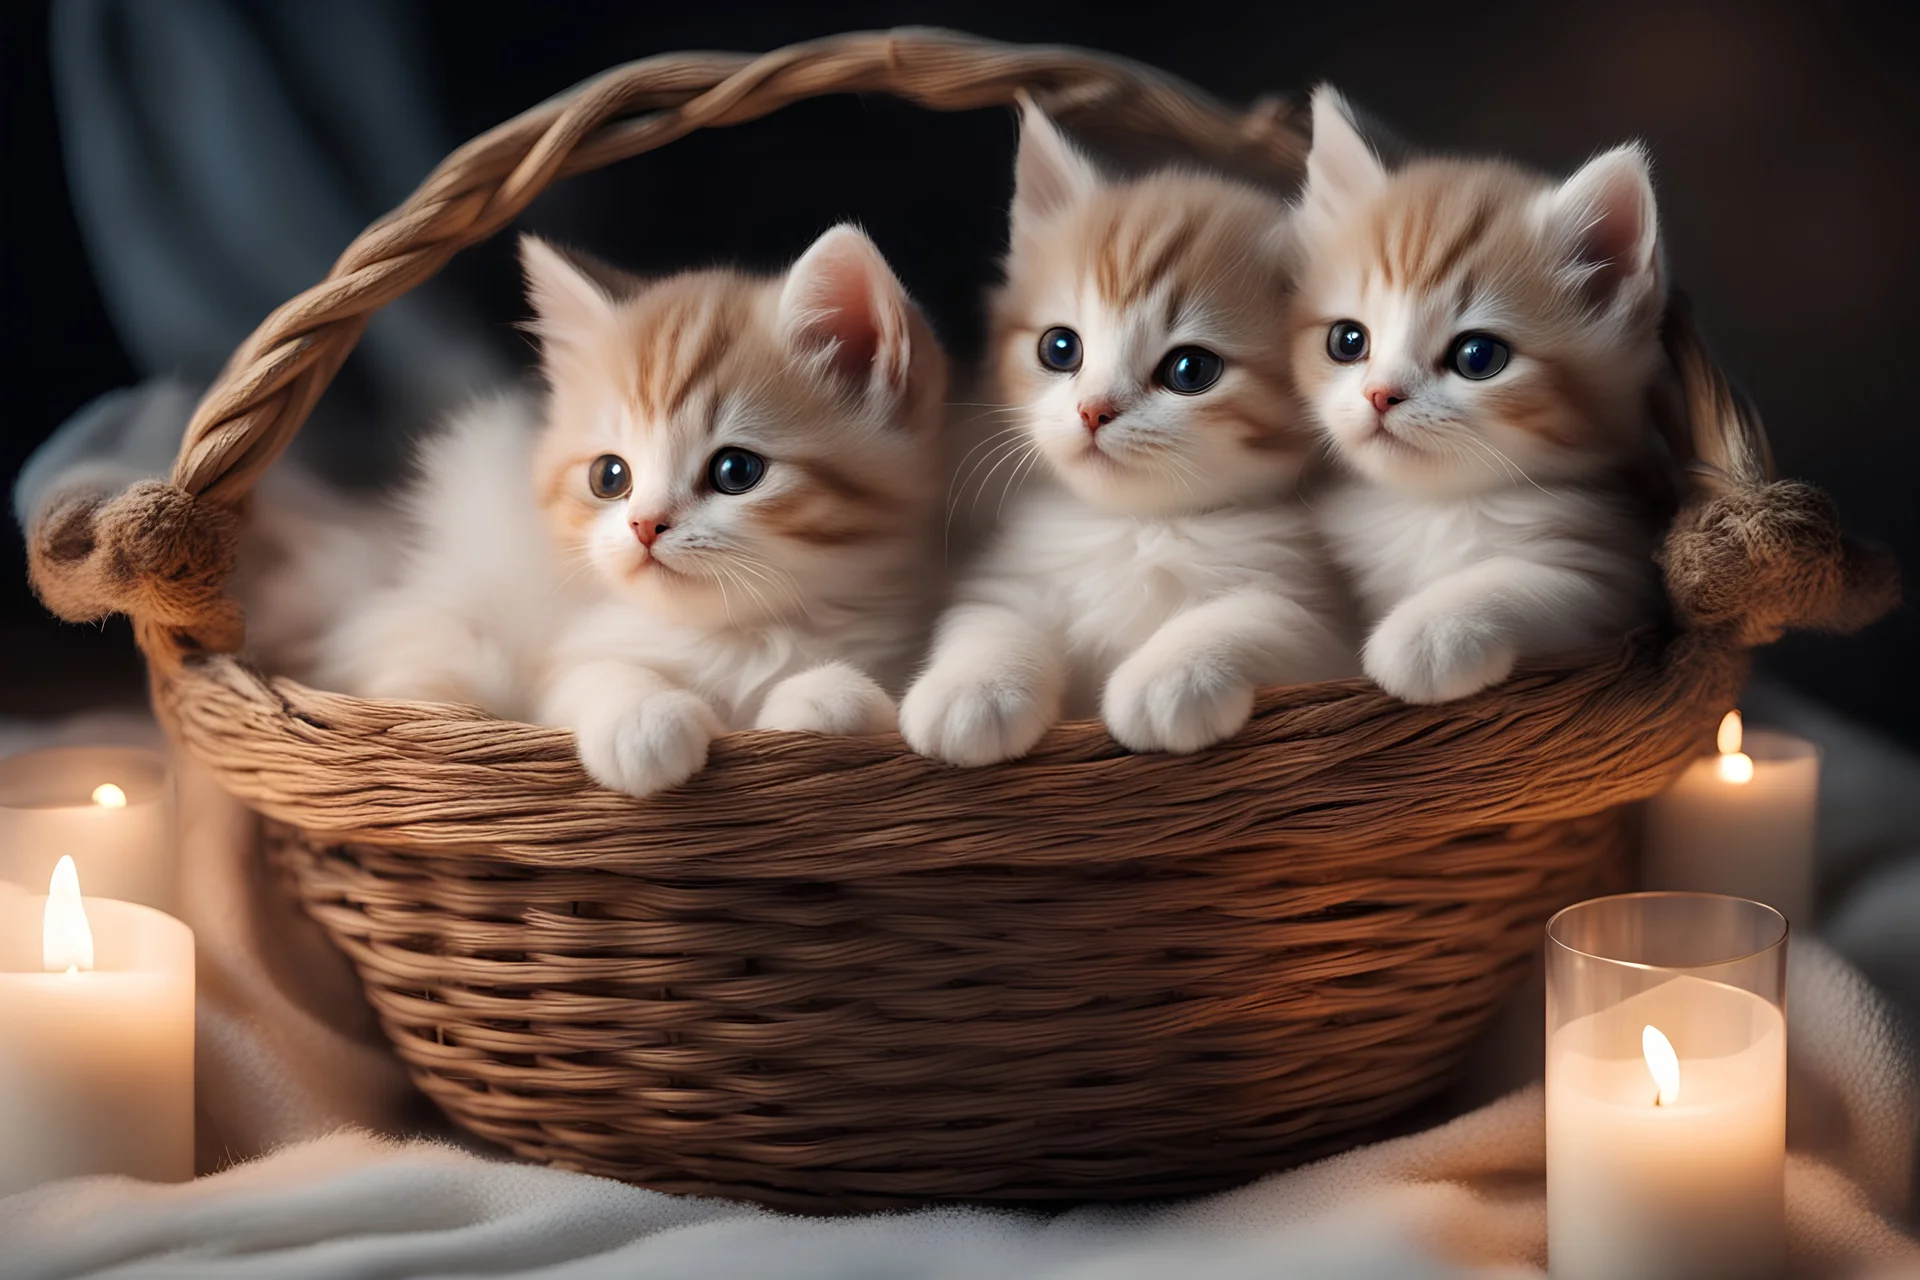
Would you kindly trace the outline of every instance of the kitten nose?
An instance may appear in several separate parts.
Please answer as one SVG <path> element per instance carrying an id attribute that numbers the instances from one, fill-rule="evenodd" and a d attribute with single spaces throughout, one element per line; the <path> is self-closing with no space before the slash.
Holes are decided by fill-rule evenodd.
<path id="1" fill-rule="evenodd" d="M 1392 406 L 1402 402 L 1406 398 L 1399 388 L 1372 387 L 1366 390 L 1364 394 L 1377 412 L 1383 414 Z"/>
<path id="2" fill-rule="evenodd" d="M 664 516 L 650 516 L 630 521 L 630 526 L 641 545 L 650 549 L 659 536 L 668 531 L 671 526 Z"/>
<path id="3" fill-rule="evenodd" d="M 1095 433 L 1103 426 L 1111 422 L 1118 415 L 1118 410 L 1111 400 L 1102 397 L 1081 402 L 1078 408 L 1080 419 L 1090 434 Z"/>

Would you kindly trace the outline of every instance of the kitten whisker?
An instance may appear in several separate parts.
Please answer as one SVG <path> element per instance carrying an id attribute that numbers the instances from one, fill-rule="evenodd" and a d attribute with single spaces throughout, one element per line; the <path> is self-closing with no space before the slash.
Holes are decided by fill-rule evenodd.
<path id="1" fill-rule="evenodd" d="M 992 474 L 1006 458 L 1016 453 L 1025 445 L 1024 428 L 1012 428 L 997 434 L 993 441 L 986 442 L 992 445 L 990 452 L 983 458 L 963 477 L 957 476 L 949 489 L 946 528 L 946 536 L 950 539 L 952 521 L 958 512 L 960 495 L 953 490 L 973 485 L 971 510 L 977 511 L 978 500 Z M 990 463 L 992 467 L 974 483 L 974 476 Z M 1007 436 L 1016 437 L 1008 441 Z"/>
<path id="2" fill-rule="evenodd" d="M 995 512 L 995 524 L 1000 522 L 1008 496 L 1026 473 L 1031 470 L 1034 462 L 1039 456 L 1039 451 L 1037 446 L 1028 441 L 1024 453 L 1009 473 Z"/>
<path id="3" fill-rule="evenodd" d="M 980 482 L 980 488 L 975 495 L 973 510 L 977 511 L 979 497 L 986 489 L 992 478 L 1008 460 L 1023 456 L 1024 451 L 1035 447 L 1031 441 L 1023 438 L 1012 442 L 1011 446 L 1003 452 Z M 1002 502 L 1006 493 L 1003 489 Z"/>

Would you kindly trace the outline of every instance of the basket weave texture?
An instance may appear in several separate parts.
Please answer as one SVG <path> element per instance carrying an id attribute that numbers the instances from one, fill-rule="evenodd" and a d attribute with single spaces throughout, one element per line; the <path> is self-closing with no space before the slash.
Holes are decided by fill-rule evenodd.
<path id="1" fill-rule="evenodd" d="M 240 613 L 223 595 L 249 488 L 289 441 L 375 311 L 511 220 L 554 180 L 823 93 L 881 92 L 946 111 L 1007 104 L 1023 89 L 1075 128 L 1163 144 L 1282 183 L 1298 179 L 1307 137 L 1283 102 L 1237 113 L 1148 68 L 1073 49 L 1012 47 L 936 31 L 841 36 L 764 55 L 674 54 L 618 68 L 472 141 L 348 248 L 326 280 L 267 317 L 198 406 L 171 479 L 67 500 L 33 530 L 29 557 L 42 599 L 72 620 L 129 613 L 151 664 L 156 706 L 172 735 L 270 820 L 266 850 L 356 967 L 389 1036 L 421 1087 L 456 1121 L 524 1156 L 661 1187 L 826 1211 L 929 1201 L 1127 1198 L 1217 1188 L 1344 1143 L 1437 1089 L 1535 954 L 1547 915 L 1619 874 L 1631 843 L 1628 804 L 1655 792 L 1703 743 L 1742 685 L 1748 648 L 1792 626 L 1856 628 L 1891 606 L 1898 582 L 1890 560 L 1843 538 L 1830 504 L 1809 486 L 1772 480 L 1764 437 L 1674 309 L 1668 328 L 1693 488 L 1667 541 L 1665 564 L 1676 622 L 1573 670 L 1528 669 L 1488 694 L 1444 707 L 1406 707 L 1359 681 L 1265 691 L 1245 732 L 1197 758 L 1126 755 L 1095 722 L 1059 726 L 1026 761 L 962 772 L 911 755 L 896 737 L 846 740 L 749 731 L 719 740 L 704 774 L 643 802 L 593 786 L 564 731 L 496 721 L 471 708 L 351 699 L 261 675 L 240 660 Z"/>

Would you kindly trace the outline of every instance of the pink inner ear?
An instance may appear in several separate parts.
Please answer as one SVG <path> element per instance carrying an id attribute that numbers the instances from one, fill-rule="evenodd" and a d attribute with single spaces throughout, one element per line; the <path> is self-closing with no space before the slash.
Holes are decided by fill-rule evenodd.
<path id="1" fill-rule="evenodd" d="M 863 386 L 867 381 L 880 346 L 880 322 L 871 288 L 864 274 L 856 269 L 834 271 L 821 280 L 811 301 L 814 314 L 804 326 L 808 334 L 836 343 L 831 364 L 837 374 Z"/>
<path id="2" fill-rule="evenodd" d="M 1617 277 L 1638 270 L 1637 252 L 1642 234 L 1637 209 L 1623 201 L 1614 200 L 1594 210 L 1596 220 L 1582 235 L 1578 252 L 1582 261 L 1601 266 L 1606 274 Z"/>
<path id="3" fill-rule="evenodd" d="M 1651 268 L 1653 214 L 1642 173 L 1617 162 L 1609 171 L 1600 173 L 1581 198 L 1566 202 L 1563 217 L 1575 218 L 1573 251 L 1576 263 L 1595 268 L 1584 284 L 1586 294 L 1597 303 L 1611 299 L 1626 282 Z"/>

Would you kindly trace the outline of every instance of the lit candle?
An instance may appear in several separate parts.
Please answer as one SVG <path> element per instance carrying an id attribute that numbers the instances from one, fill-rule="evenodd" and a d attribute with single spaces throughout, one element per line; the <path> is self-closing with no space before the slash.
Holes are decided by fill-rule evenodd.
<path id="1" fill-rule="evenodd" d="M 1549 1273 L 1554 1280 L 1771 1280 L 1783 1271 L 1786 1026 L 1779 1002 L 1784 986 L 1786 921 L 1764 905 L 1708 894 L 1636 894 L 1579 904 L 1549 924 L 1547 1123 Z"/>
<path id="2" fill-rule="evenodd" d="M 1718 731 L 1718 753 L 1693 762 L 1669 790 L 1649 803 L 1645 821 L 1643 879 L 1648 889 L 1722 893 L 1767 903 L 1802 927 L 1811 926 L 1819 762 L 1816 748 L 1803 738 L 1768 730 L 1744 731 L 1738 711 L 1727 713 Z"/>
<path id="3" fill-rule="evenodd" d="M 81 895 L 73 859 L 60 858 L 45 897 L 10 891 L 0 898 L 0 1197 L 64 1176 L 111 1173 L 158 1181 L 181 1181 L 193 1176 L 194 938 L 187 926 L 147 906 Z"/>
<path id="4" fill-rule="evenodd" d="M 71 855 L 90 893 L 170 911 L 177 906 L 177 870 L 174 835 L 174 798 L 170 773 L 161 755 L 133 747 L 59 748 L 23 753 L 0 760 L 0 877 L 36 892 L 47 884 L 57 858 Z"/>

